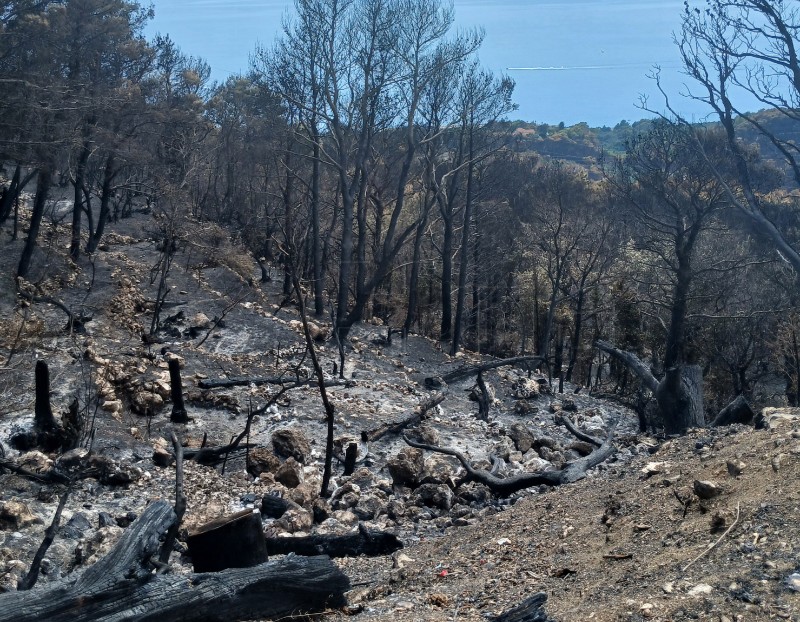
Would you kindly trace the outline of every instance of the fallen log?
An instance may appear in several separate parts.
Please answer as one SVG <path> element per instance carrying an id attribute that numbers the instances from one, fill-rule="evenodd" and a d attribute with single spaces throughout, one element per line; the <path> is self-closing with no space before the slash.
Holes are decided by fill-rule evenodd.
<path id="1" fill-rule="evenodd" d="M 368 530 L 363 525 L 359 525 L 358 532 L 341 536 L 324 534 L 300 537 L 266 537 L 267 554 L 272 555 L 285 555 L 291 553 L 302 556 L 314 556 L 323 555 L 333 558 L 366 556 L 371 557 L 388 555 L 402 548 L 403 544 L 395 535 L 387 532 Z"/>
<path id="2" fill-rule="evenodd" d="M 272 377 L 234 377 L 226 379 L 209 380 L 207 379 L 201 380 L 198 384 L 199 389 L 233 388 L 232 387 L 255 385 L 258 386 L 265 384 L 284 385 L 288 385 L 292 388 L 296 388 L 304 386 L 318 386 L 318 382 L 316 378 L 304 379 L 296 378 L 288 378 L 285 376 L 274 376 Z M 325 381 L 325 387 L 346 386 L 354 382 L 350 380 L 334 379 Z"/>
<path id="3" fill-rule="evenodd" d="M 348 578 L 326 557 L 301 558 L 289 557 L 250 568 L 226 570 L 218 573 L 198 573 L 186 575 L 155 574 L 150 559 L 158 553 L 161 537 L 175 520 L 175 514 L 167 501 L 153 502 L 126 531 L 107 555 L 76 578 L 68 577 L 60 582 L 25 592 L 14 592 L 0 595 L 0 622 L 117 622 L 121 621 L 158 622 L 165 620 L 181 620 L 185 622 L 217 622 L 293 616 L 345 605 L 344 592 L 350 588 Z"/>
<path id="4" fill-rule="evenodd" d="M 448 383 L 472 376 L 476 376 L 479 372 L 483 372 L 500 367 L 520 364 L 525 363 L 530 367 L 545 362 L 542 356 L 520 356 L 511 358 L 492 361 L 475 366 L 469 366 L 460 368 L 447 373 L 439 377 L 430 377 L 425 379 L 425 385 L 429 388 L 437 388 L 442 382 Z"/>
<path id="5" fill-rule="evenodd" d="M 531 596 L 523 601 L 518 605 L 500 615 L 493 618 L 491 622 L 553 622 L 551 618 L 545 613 L 544 606 L 547 600 L 547 594 L 540 592 Z"/>
<path id="6" fill-rule="evenodd" d="M 429 398 L 419 403 L 409 415 L 399 421 L 381 425 L 370 430 L 366 430 L 361 433 L 362 437 L 365 441 L 375 441 L 389 434 L 398 434 L 407 428 L 419 424 L 425 417 L 427 412 L 442 402 L 446 396 L 446 392 L 436 394 Z"/>
<path id="7" fill-rule="evenodd" d="M 593 451 L 589 455 L 568 463 L 560 470 L 547 471 L 534 473 L 525 473 L 506 478 L 499 477 L 488 471 L 474 468 L 468 459 L 459 451 L 414 441 L 403 435 L 404 441 L 412 447 L 452 456 L 459 460 L 468 474 L 458 482 L 462 484 L 471 481 L 482 483 L 499 496 L 507 496 L 530 487 L 542 485 L 554 487 L 575 482 L 585 478 L 587 470 L 603 462 L 617 451 L 612 443 L 613 432 Z"/>

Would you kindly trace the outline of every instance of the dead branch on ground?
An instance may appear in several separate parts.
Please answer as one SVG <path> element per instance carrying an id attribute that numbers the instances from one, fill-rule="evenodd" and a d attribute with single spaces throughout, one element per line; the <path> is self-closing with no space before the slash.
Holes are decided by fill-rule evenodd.
<path id="1" fill-rule="evenodd" d="M 584 478 L 588 470 L 603 462 L 616 452 L 616 447 L 612 444 L 613 430 L 604 441 L 589 455 L 566 464 L 563 469 L 533 473 L 525 473 L 506 478 L 501 478 L 487 471 L 474 468 L 465 455 L 454 449 L 439 447 L 411 440 L 407 435 L 403 435 L 404 441 L 412 447 L 452 456 L 459 460 L 468 474 L 460 483 L 475 481 L 485 485 L 496 494 L 500 496 L 507 496 L 530 487 L 542 485 L 553 487 L 578 481 Z"/>

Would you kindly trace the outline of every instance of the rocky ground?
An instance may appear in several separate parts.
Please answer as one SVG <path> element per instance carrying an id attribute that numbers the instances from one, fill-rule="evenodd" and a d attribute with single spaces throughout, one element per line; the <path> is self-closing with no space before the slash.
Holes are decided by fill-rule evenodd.
<path id="1" fill-rule="evenodd" d="M 348 612 L 330 612 L 331 619 L 406 620 L 481 620 L 504 611 L 536 591 L 548 593 L 547 612 L 556 620 L 800 620 L 800 421 L 777 417 L 769 430 L 735 427 L 694 431 L 681 439 L 662 439 L 636 434 L 636 416 L 624 407 L 567 387 L 563 395 L 549 393 L 544 379 L 507 366 L 485 374 L 494 394 L 487 422 L 477 418 L 477 404 L 467 399 L 475 379 L 452 383 L 442 404 L 429 412 L 416 434 L 430 444 L 458 449 L 489 470 L 498 456 L 500 476 L 557 468 L 591 450 L 556 422 L 560 410 L 586 433 L 603 438 L 613 429 L 618 452 L 579 482 L 555 488 L 537 487 L 500 499 L 479 483 L 453 488 L 463 471 L 455 458 L 413 449 L 392 433 L 374 442 L 353 476 L 345 477 L 337 462 L 331 499 L 319 500 L 325 427 L 318 389 L 309 385 L 278 394 L 279 384 L 255 384 L 204 391 L 201 381 L 239 377 L 305 377 L 312 374 L 298 328 L 299 314 L 291 304 L 281 306 L 280 277 L 262 284 L 249 257 L 213 225 L 191 224 L 168 277 L 170 306 L 161 317 L 173 316 L 159 343 L 146 343 L 157 283 L 153 278 L 160 254 L 152 237 L 156 225 L 150 216 L 140 214 L 115 226 L 96 258 L 71 265 L 61 254 L 68 242 L 66 229 L 54 223 L 43 232 L 55 250 L 37 256 L 36 295 L 57 298 L 71 309 L 94 316 L 82 335 L 64 332 L 65 314 L 50 304 L 21 305 L 10 281 L 21 246 L 3 234 L 0 244 L 0 356 L 0 449 L 11 464 L 39 473 L 90 465 L 94 476 L 79 480 L 68 499 L 59 533 L 43 564 L 42 584 L 82 569 L 102 555 L 152 498 L 174 498 L 174 470 L 169 464 L 169 434 L 173 429 L 188 447 L 224 445 L 243 430 L 249 412 L 273 403 L 254 418 L 247 441 L 255 448 L 233 453 L 224 464 L 209 466 L 196 459 L 186 462 L 187 530 L 244 507 L 259 506 L 264 495 L 279 495 L 295 504 L 283 517 L 263 520 L 267 535 L 288 537 L 311 533 L 347 534 L 360 524 L 398 534 L 405 547 L 391 556 L 337 560 L 353 584 Z M 354 328 L 347 349 L 346 384 L 330 388 L 338 439 L 359 438 L 359 432 L 403 419 L 432 395 L 423 380 L 482 360 L 473 354 L 450 358 L 428 340 L 416 336 L 386 344 L 386 327 L 367 323 Z M 15 590 L 54 515 L 60 488 L 0 469 L 0 587 Z M 53 408 L 62 413 L 75 398 L 85 419 L 84 440 L 93 453 L 74 452 L 66 457 L 13 449 L 9 439 L 32 424 L 33 366 L 39 358 L 50 364 Z M 190 423 L 174 426 L 170 422 L 168 359 L 180 360 Z M 316 345 L 327 373 L 338 358 L 331 340 Z M 191 562 L 181 544 L 171 560 L 175 572 L 191 572 Z"/>

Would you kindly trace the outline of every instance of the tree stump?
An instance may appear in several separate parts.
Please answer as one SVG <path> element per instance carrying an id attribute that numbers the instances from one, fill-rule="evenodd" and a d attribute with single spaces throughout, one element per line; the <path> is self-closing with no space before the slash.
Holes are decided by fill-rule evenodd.
<path id="1" fill-rule="evenodd" d="M 174 423 L 188 423 L 188 417 L 183 398 L 182 384 L 180 372 L 180 361 L 176 358 L 171 358 L 168 362 L 168 366 L 170 377 L 170 383 L 171 397 L 173 404 L 170 420 Z"/>
<path id="2" fill-rule="evenodd" d="M 257 510 L 247 509 L 229 516 L 212 521 L 202 526 L 186 539 L 195 572 L 216 572 L 230 568 L 244 568 L 259 565 L 267 560 L 267 549 L 261 523 L 261 513 Z"/>

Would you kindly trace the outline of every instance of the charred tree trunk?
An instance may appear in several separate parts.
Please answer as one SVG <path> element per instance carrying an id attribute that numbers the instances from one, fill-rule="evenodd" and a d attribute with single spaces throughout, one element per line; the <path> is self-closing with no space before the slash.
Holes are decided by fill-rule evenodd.
<path id="1" fill-rule="evenodd" d="M 513 608 L 494 618 L 490 622 L 554 622 L 547 614 L 543 608 L 547 600 L 547 594 L 540 592 L 529 597 Z"/>
<path id="2" fill-rule="evenodd" d="M 472 376 L 498 367 L 525 364 L 529 367 L 533 367 L 542 363 L 544 358 L 538 356 L 522 356 L 492 361 L 480 365 L 460 368 L 447 373 L 439 378 L 429 377 L 425 379 L 425 384 L 427 388 L 435 388 L 443 382 L 448 383 Z"/>
<path id="3" fill-rule="evenodd" d="M 69 253 L 71 258 L 76 261 L 80 255 L 81 237 L 81 226 L 83 215 L 83 193 L 85 182 L 85 174 L 87 165 L 91 151 L 91 147 L 87 137 L 82 144 L 76 168 L 74 182 L 74 196 L 71 231 L 71 240 Z"/>
<path id="4" fill-rule="evenodd" d="M 95 252 L 103 235 L 105 226 L 108 220 L 110 212 L 111 196 L 113 192 L 112 183 L 117 173 L 115 158 L 113 153 L 108 156 L 104 170 L 100 201 L 100 210 L 98 215 L 97 224 L 93 231 L 90 231 L 90 236 L 87 243 L 86 252 L 90 254 Z"/>
<path id="5" fill-rule="evenodd" d="M 698 364 L 669 368 L 655 391 L 655 395 L 664 424 L 665 432 L 669 434 L 682 434 L 692 427 L 705 427 L 705 418 L 703 400 L 702 370 Z"/>
<path id="6" fill-rule="evenodd" d="M 27 278 L 30 270 L 30 266 L 45 209 L 47 199 L 50 189 L 52 178 L 52 174 L 48 166 L 43 166 L 38 170 L 36 194 L 34 200 L 33 209 L 30 226 L 26 240 L 17 270 L 17 276 Z"/>
<path id="7" fill-rule="evenodd" d="M 180 370 L 180 361 L 176 358 L 171 358 L 168 362 L 168 366 L 170 377 L 170 383 L 171 397 L 173 404 L 170 420 L 174 423 L 187 423 L 189 420 L 184 402 L 182 384 Z"/>

